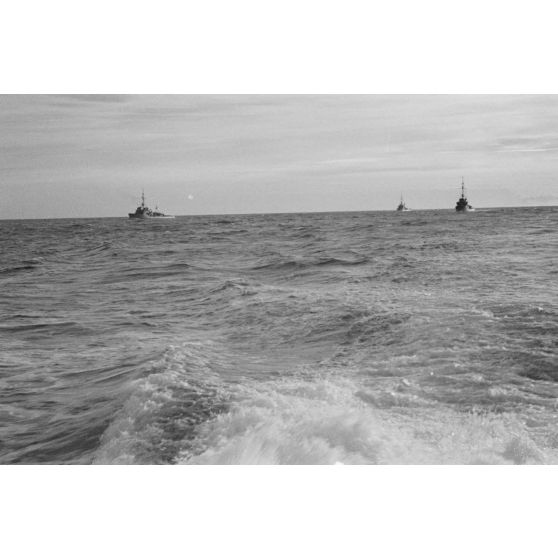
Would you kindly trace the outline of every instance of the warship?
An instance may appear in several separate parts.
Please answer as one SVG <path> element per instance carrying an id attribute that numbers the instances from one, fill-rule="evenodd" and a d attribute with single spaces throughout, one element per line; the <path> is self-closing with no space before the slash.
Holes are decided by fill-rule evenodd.
<path id="1" fill-rule="evenodd" d="M 164 212 L 159 211 L 157 205 L 154 210 L 150 209 L 145 203 L 144 191 L 142 189 L 141 205 L 139 205 L 134 213 L 129 213 L 128 215 L 130 219 L 162 219 L 160 218 L 173 219 L 175 216 L 162 213 Z"/>
<path id="2" fill-rule="evenodd" d="M 402 193 L 401 196 L 400 202 L 397 208 L 397 211 L 410 211 L 410 209 L 406 207 L 406 206 L 403 200 Z"/>
<path id="3" fill-rule="evenodd" d="M 458 200 L 456 204 L 455 209 L 457 212 L 463 212 L 474 211 L 473 207 L 469 204 L 467 199 L 465 196 L 464 180 L 462 176 L 462 180 L 461 189 L 462 191 L 460 199 Z"/>

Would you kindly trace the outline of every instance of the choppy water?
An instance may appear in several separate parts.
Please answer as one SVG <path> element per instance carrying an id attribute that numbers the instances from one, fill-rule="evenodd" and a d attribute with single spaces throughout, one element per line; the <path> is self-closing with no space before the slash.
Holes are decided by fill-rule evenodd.
<path id="1" fill-rule="evenodd" d="M 558 463 L 558 288 L 557 284 L 558 208 L 490 209 L 462 216 L 448 211 L 185 217 L 170 221 L 135 222 L 123 219 L 0 221 L 0 463 Z"/>

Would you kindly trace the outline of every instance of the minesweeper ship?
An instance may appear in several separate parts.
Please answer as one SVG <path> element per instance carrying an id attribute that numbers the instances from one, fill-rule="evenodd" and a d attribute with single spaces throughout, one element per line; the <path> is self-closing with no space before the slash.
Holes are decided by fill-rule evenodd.
<path id="1" fill-rule="evenodd" d="M 462 182 L 461 187 L 462 191 L 460 199 L 458 200 L 456 204 L 455 209 L 457 212 L 463 212 L 474 211 L 473 207 L 469 204 L 467 198 L 465 197 L 464 180 L 462 176 Z"/>
<path id="2" fill-rule="evenodd" d="M 403 200 L 402 193 L 399 206 L 398 204 L 397 211 L 410 211 L 410 209 L 406 207 L 406 206 Z"/>
<path id="3" fill-rule="evenodd" d="M 151 210 L 145 203 L 144 191 L 142 189 L 141 205 L 137 207 L 135 213 L 129 213 L 129 218 L 134 219 L 150 219 L 155 218 L 160 219 L 162 218 L 173 219 L 175 215 L 168 215 L 160 212 L 156 206 L 155 210 Z"/>

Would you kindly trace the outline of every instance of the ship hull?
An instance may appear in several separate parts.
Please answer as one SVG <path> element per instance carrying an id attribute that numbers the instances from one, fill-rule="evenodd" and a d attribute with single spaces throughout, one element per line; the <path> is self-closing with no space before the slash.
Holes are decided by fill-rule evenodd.
<path id="1" fill-rule="evenodd" d="M 141 215 L 133 214 L 129 214 L 129 218 L 132 219 L 142 220 L 155 219 L 173 219 L 176 217 L 174 216 L 169 215 L 159 216 L 153 216 L 145 215 L 139 214 Z"/>

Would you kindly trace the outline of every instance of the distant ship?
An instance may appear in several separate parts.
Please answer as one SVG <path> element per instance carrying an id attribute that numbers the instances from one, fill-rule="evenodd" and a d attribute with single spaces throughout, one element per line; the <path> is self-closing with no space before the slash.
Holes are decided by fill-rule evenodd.
<path id="1" fill-rule="evenodd" d="M 141 205 L 137 207 L 135 213 L 129 213 L 129 218 L 134 219 L 147 219 L 158 218 L 156 219 L 164 218 L 171 219 L 175 217 L 172 215 L 167 215 L 159 211 L 157 205 L 154 211 L 145 205 L 145 199 L 143 190 L 142 189 Z"/>
<path id="2" fill-rule="evenodd" d="M 400 203 L 397 208 L 397 211 L 410 211 L 410 209 L 406 207 L 406 206 L 403 200 L 402 193 Z"/>
<path id="3" fill-rule="evenodd" d="M 469 204 L 467 199 L 465 196 L 464 184 L 464 180 L 462 176 L 462 183 L 461 187 L 462 191 L 460 199 L 458 200 L 456 204 L 455 209 L 457 212 L 463 212 L 474 211 L 473 207 Z"/>

